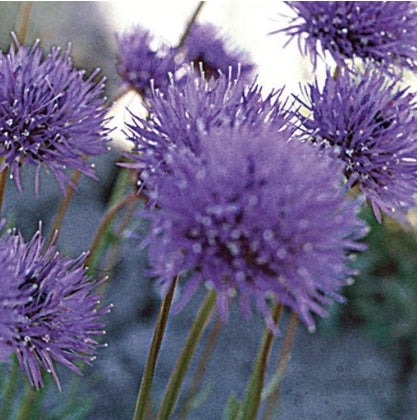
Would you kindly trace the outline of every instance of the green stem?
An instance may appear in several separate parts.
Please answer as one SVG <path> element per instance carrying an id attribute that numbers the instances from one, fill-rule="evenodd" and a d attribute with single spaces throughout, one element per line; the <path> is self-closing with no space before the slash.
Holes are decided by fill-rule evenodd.
<path id="1" fill-rule="evenodd" d="M 17 387 L 18 376 L 19 368 L 17 358 L 13 357 L 12 359 L 10 375 L 9 376 L 9 380 L 6 382 L 7 384 L 4 391 L 4 395 L 0 411 L 0 420 L 5 420 L 9 419 L 10 414 L 12 407 L 13 400 L 16 393 Z"/>
<path id="2" fill-rule="evenodd" d="M 200 12 L 204 6 L 206 2 L 204 1 L 200 1 L 193 14 L 187 25 L 185 30 L 179 42 L 178 47 L 179 48 L 181 48 L 184 44 Z"/>
<path id="3" fill-rule="evenodd" d="M 209 333 L 208 337 L 204 346 L 204 350 L 198 363 L 197 366 L 192 383 L 186 395 L 182 410 L 179 416 L 179 420 L 185 419 L 191 409 L 191 402 L 195 394 L 199 388 L 203 378 L 207 366 L 222 328 L 224 324 L 220 318 L 217 319 Z"/>
<path id="4" fill-rule="evenodd" d="M 242 420 L 256 420 L 261 400 L 261 394 L 264 382 L 265 373 L 274 338 L 273 332 L 267 327 L 266 327 L 260 347 L 260 349 L 255 362 L 254 367 L 249 383 L 247 392 L 244 401 L 243 413 Z M 283 310 L 283 304 L 279 304 L 274 307 L 272 315 L 274 323 L 277 325 L 281 317 Z"/>
<path id="5" fill-rule="evenodd" d="M 2 206 L 3 204 L 6 187 L 8 175 L 8 168 L 4 168 L 2 172 L 0 172 L 0 214 L 1 212 Z"/>
<path id="6" fill-rule="evenodd" d="M 51 232 L 48 239 L 46 243 L 46 247 L 50 246 L 53 240 L 57 240 L 59 231 L 60 231 L 64 218 L 70 203 L 75 191 L 74 188 L 78 183 L 81 177 L 82 173 L 76 169 L 71 176 L 71 185 L 67 185 L 65 194 L 61 200 L 53 222 Z"/>
<path id="7" fill-rule="evenodd" d="M 108 226 L 119 211 L 125 206 L 129 203 L 142 198 L 135 192 L 133 192 L 111 206 L 104 216 L 89 249 L 89 254 L 85 261 L 85 265 L 89 267 L 93 258 L 101 243 L 103 237 L 107 230 Z"/>
<path id="8" fill-rule="evenodd" d="M 27 385 L 27 390 L 24 397 L 23 402 L 21 405 L 20 410 L 16 418 L 16 420 L 28 420 L 30 417 L 32 408 L 36 394 L 36 392 L 35 388 L 30 385 Z"/>
<path id="9" fill-rule="evenodd" d="M 28 27 L 30 13 L 32 6 L 33 1 L 26 1 L 21 4 L 21 6 L 16 31 L 16 36 L 21 46 L 22 45 L 24 45 Z"/>
<path id="10" fill-rule="evenodd" d="M 176 276 L 173 281 L 170 289 L 164 298 L 162 302 L 158 318 L 156 323 L 153 337 L 147 360 L 140 387 L 136 404 L 133 420 L 140 420 L 144 419 L 147 411 L 147 404 L 152 385 L 156 363 L 163 339 L 169 315 L 171 305 L 178 278 Z"/>
<path id="11" fill-rule="evenodd" d="M 175 407 L 181 387 L 183 381 L 196 348 L 203 332 L 213 312 L 216 301 L 216 290 L 211 290 L 204 301 L 196 317 L 187 337 L 183 348 L 169 380 L 157 418 L 159 420 L 169 420 Z"/>
<path id="12" fill-rule="evenodd" d="M 297 314 L 293 312 L 290 317 L 289 322 L 284 340 L 277 364 L 277 369 L 271 381 L 264 389 L 262 395 L 262 399 L 268 398 L 266 403 L 263 420 L 268 420 L 273 418 L 273 412 L 276 407 L 279 396 L 281 384 L 291 355 L 294 340 L 299 320 Z"/>

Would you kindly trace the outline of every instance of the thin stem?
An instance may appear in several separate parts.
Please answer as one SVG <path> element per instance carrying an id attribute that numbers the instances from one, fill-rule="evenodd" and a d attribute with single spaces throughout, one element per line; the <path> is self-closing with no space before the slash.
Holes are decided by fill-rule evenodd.
<path id="1" fill-rule="evenodd" d="M 204 1 L 200 1 L 191 18 L 188 23 L 184 32 L 179 42 L 178 47 L 179 48 L 181 48 L 184 44 L 200 12 L 204 6 L 206 2 Z"/>
<path id="2" fill-rule="evenodd" d="M 196 348 L 204 330 L 213 312 L 216 301 L 216 290 L 211 290 L 207 295 L 196 317 L 187 337 L 178 360 L 169 380 L 157 418 L 157 420 L 169 420 L 175 407 L 181 387 L 183 381 Z"/>
<path id="3" fill-rule="evenodd" d="M 121 239 L 125 230 L 126 230 L 130 223 L 132 219 L 133 214 L 137 207 L 137 203 L 133 201 L 132 203 L 129 203 L 124 214 L 121 217 L 121 222 L 116 229 L 116 237 L 119 239 L 114 243 L 112 244 L 110 248 L 107 252 L 105 257 L 105 261 L 104 270 L 110 278 L 111 276 L 117 261 L 118 256 L 120 251 L 121 243 Z M 107 283 L 102 283 L 99 287 L 98 291 L 102 296 L 102 288 L 106 286 Z"/>
<path id="4" fill-rule="evenodd" d="M 33 1 L 24 1 L 26 2 L 22 2 L 16 30 L 16 35 L 18 40 L 21 45 L 25 43 L 25 40 L 27 32 L 30 14 L 32 6 Z"/>
<path id="5" fill-rule="evenodd" d="M 135 192 L 133 192 L 114 204 L 106 213 L 103 218 L 90 247 L 90 251 L 85 261 L 85 265 L 89 267 L 90 264 L 94 256 L 109 225 L 118 212 L 120 210 L 129 203 L 138 199 L 142 197 Z"/>
<path id="6" fill-rule="evenodd" d="M 256 420 L 261 400 L 261 394 L 264 382 L 265 373 L 274 338 L 273 332 L 267 327 L 266 327 L 260 347 L 260 349 L 255 362 L 254 367 L 249 383 L 247 392 L 244 401 L 242 420 Z M 277 325 L 281 317 L 284 308 L 282 304 L 279 304 L 274 307 L 272 314 L 274 323 Z"/>
<path id="7" fill-rule="evenodd" d="M 13 357 L 11 365 L 11 369 L 8 381 L 6 387 L 5 385 L 3 400 L 1 405 L 0 414 L 0 420 L 5 420 L 9 419 L 10 414 L 12 407 L 14 397 L 17 389 L 17 385 L 19 368 L 17 358 Z"/>
<path id="8" fill-rule="evenodd" d="M 169 315 L 171 305 L 178 278 L 178 276 L 173 279 L 172 284 L 168 292 L 162 302 L 158 318 L 156 323 L 153 337 L 146 364 L 139 391 L 133 420 L 144 420 L 147 409 L 147 404 L 152 385 L 156 363 L 163 339 Z"/>
<path id="9" fill-rule="evenodd" d="M 191 409 L 191 401 L 195 393 L 199 388 L 203 378 L 207 366 L 214 349 L 217 340 L 220 334 L 222 328 L 224 324 L 220 318 L 217 319 L 209 333 L 208 337 L 204 346 L 204 350 L 198 363 L 191 386 L 190 386 L 185 399 L 184 407 L 179 416 L 179 420 L 186 418 L 188 414 Z"/>
<path id="10" fill-rule="evenodd" d="M 31 411 L 34 401 L 37 392 L 33 386 L 27 385 L 27 391 L 25 394 L 23 402 L 21 405 L 20 410 L 16 418 L 18 420 L 27 420 L 29 419 L 31 415 Z"/>
<path id="11" fill-rule="evenodd" d="M 277 364 L 277 369 L 271 381 L 264 389 L 262 395 L 262 399 L 268 398 L 266 403 L 263 420 L 269 420 L 273 418 L 273 412 L 275 408 L 279 397 L 281 384 L 290 359 L 296 332 L 299 320 L 297 315 L 294 311 L 290 317 L 289 322 L 284 340 Z"/>
<path id="12" fill-rule="evenodd" d="M 61 200 L 56 214 L 53 223 L 52 228 L 48 240 L 46 243 L 47 248 L 52 243 L 53 239 L 57 241 L 58 235 L 60 230 L 66 213 L 68 209 L 70 203 L 75 191 L 74 187 L 78 184 L 82 174 L 79 170 L 75 170 L 71 177 L 71 181 L 69 185 L 67 185 L 65 194 Z"/>
<path id="13" fill-rule="evenodd" d="M 3 204 L 6 187 L 8 175 L 8 168 L 4 168 L 2 172 L 0 172 L 0 214 L 1 212 L 2 206 Z"/>

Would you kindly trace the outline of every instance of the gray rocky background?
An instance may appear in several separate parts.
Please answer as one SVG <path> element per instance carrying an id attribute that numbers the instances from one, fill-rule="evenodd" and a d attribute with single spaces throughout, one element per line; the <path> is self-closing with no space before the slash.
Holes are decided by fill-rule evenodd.
<path id="1" fill-rule="evenodd" d="M 412 420 L 416 414 L 416 377 L 413 371 L 400 380 L 402 355 L 393 349 L 381 347 L 354 326 L 345 326 L 340 330 L 329 328 L 327 323 L 312 335 L 299 326 L 293 353 L 282 388 L 281 397 L 281 408 L 275 418 L 298 420 L 323 419 L 354 420 Z M 94 365 L 85 369 L 83 378 L 79 379 L 59 368 L 64 384 L 62 394 L 53 387 L 48 391 L 47 410 L 53 412 L 68 400 L 69 391 L 76 383 L 75 405 L 80 405 L 84 401 L 91 401 L 91 409 L 86 418 L 92 420 L 122 420 L 131 418 L 140 381 L 159 305 L 160 297 L 151 280 L 143 274 L 148 260 L 137 248 L 138 238 L 126 237 L 122 243 L 119 255 L 112 265 L 113 274 L 106 288 L 105 303 L 114 303 L 114 309 L 110 315 L 106 339 L 108 347 L 100 350 Z M 75 62 L 78 66 L 91 69 L 99 66 L 108 77 L 108 92 L 111 97 L 119 82 L 114 66 L 116 54 L 112 31 L 107 24 L 107 16 L 101 15 L 93 2 L 35 2 L 27 39 L 40 38 L 44 47 L 53 44 L 65 46 L 68 41 L 72 42 Z M 204 391 L 209 395 L 187 419 L 221 420 L 226 399 L 231 393 L 242 397 L 260 340 L 263 322 L 257 315 L 247 322 L 233 306 L 228 324 L 224 327 L 206 372 Z M 99 181 L 83 179 L 68 211 L 58 245 L 63 250 L 74 257 L 88 248 L 106 206 L 117 175 L 115 164 L 119 157 L 117 152 L 113 151 L 107 155 L 95 159 Z M 37 228 L 38 221 L 42 219 L 47 232 L 61 196 L 52 174 L 42 173 L 40 195 L 36 197 L 33 192 L 33 172 L 31 168 L 23 168 L 24 195 L 20 196 L 13 183 L 9 182 L 5 202 L 4 215 L 29 238 Z M 158 364 L 153 392 L 156 403 L 163 391 L 186 334 L 204 294 L 201 289 L 181 313 L 171 317 Z M 3 49 L 7 49 L 11 39 L 9 35 L 16 21 L 19 3 L 1 2 L 0 7 L 0 42 Z M 273 350 L 274 360 L 279 351 L 280 336 Z M 97 269 L 98 278 L 105 274 L 109 267 Z M 137 219 L 135 223 L 140 233 L 145 227 Z M 72 419 L 72 414 L 61 418 Z M 188 375 L 186 385 L 191 381 Z"/>

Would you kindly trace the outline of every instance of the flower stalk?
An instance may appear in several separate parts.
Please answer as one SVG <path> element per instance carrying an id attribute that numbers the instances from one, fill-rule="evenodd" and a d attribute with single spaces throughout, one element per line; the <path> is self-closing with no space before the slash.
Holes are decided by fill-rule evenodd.
<path id="1" fill-rule="evenodd" d="M 10 416 L 10 411 L 11 413 L 13 399 L 17 389 L 18 374 L 19 370 L 17 359 L 15 356 L 12 359 L 10 372 L 8 376 L 8 380 L 4 389 L 3 397 L 2 402 L 0 409 L 0 419 L 7 420 Z"/>
<path id="2" fill-rule="evenodd" d="M 75 187 L 78 183 L 81 177 L 82 172 L 75 170 L 71 177 L 71 184 L 67 185 L 65 194 L 61 200 L 55 216 L 50 234 L 46 243 L 46 247 L 50 246 L 53 240 L 57 240 L 64 218 L 70 203 L 75 191 Z"/>
<path id="3" fill-rule="evenodd" d="M 179 48 L 181 48 L 185 42 L 190 32 L 192 27 L 196 21 L 198 17 L 199 14 L 204 6 L 206 2 L 204 1 L 200 1 L 193 14 L 187 25 L 185 30 L 179 42 L 178 47 Z"/>
<path id="4" fill-rule="evenodd" d="M 179 417 L 179 420 L 186 419 L 192 407 L 193 401 L 194 396 L 197 391 L 202 383 L 206 368 L 208 364 L 218 338 L 222 329 L 223 325 L 223 321 L 219 317 L 214 324 L 211 329 L 205 344 L 204 349 L 197 366 L 192 383 L 186 395 L 182 410 Z"/>
<path id="5" fill-rule="evenodd" d="M 282 381 L 288 365 L 291 355 L 295 336 L 297 328 L 299 322 L 298 317 L 294 311 L 290 317 L 289 322 L 284 340 L 277 364 L 277 369 L 272 379 L 263 390 L 262 395 L 263 400 L 267 399 L 263 416 L 263 420 L 269 420 L 273 418 L 273 410 L 275 409 L 279 396 Z"/>
<path id="6" fill-rule="evenodd" d="M 20 44 L 24 44 L 25 42 L 28 26 L 30 14 L 32 8 L 33 2 L 31 1 L 24 1 L 21 5 L 19 18 L 18 21 L 16 31 L 17 38 Z"/>
<path id="7" fill-rule="evenodd" d="M 274 340 L 274 334 L 271 329 L 267 326 L 264 333 L 260 348 L 249 383 L 247 392 L 245 397 L 242 418 L 242 420 L 256 420 L 261 400 L 261 395 L 263 387 L 266 368 Z M 272 314 L 275 325 L 279 323 L 284 307 L 281 303 L 274 307 Z"/>
<path id="8" fill-rule="evenodd" d="M 102 239 L 106 232 L 109 225 L 118 212 L 124 207 L 128 204 L 142 197 L 135 192 L 133 192 L 114 204 L 105 214 L 93 240 L 89 249 L 89 254 L 85 260 L 85 264 L 88 268 L 90 266 L 101 243 Z"/>
<path id="9" fill-rule="evenodd" d="M 1 212 L 1 211 L 4 199 L 7 181 L 8 175 L 8 169 L 6 166 L 0 173 L 0 214 Z"/>
<path id="10" fill-rule="evenodd" d="M 155 325 L 155 329 L 147 360 L 138 395 L 133 420 L 140 420 L 144 419 L 147 412 L 147 404 L 151 389 L 157 360 L 166 328 L 172 301 L 178 278 L 178 276 L 173 279 L 172 285 L 162 302 L 158 318 Z"/>
<path id="11" fill-rule="evenodd" d="M 204 330 L 213 312 L 216 301 L 216 290 L 211 290 L 207 295 L 198 313 L 190 330 L 180 355 L 173 371 L 166 389 L 158 415 L 156 420 L 169 420 L 175 407 L 181 387 L 182 383 L 187 371 L 193 355 Z"/>

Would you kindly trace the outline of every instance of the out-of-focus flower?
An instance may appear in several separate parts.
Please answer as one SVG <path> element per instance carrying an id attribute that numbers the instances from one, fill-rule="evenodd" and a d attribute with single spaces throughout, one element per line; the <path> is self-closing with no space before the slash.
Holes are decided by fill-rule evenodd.
<path id="1" fill-rule="evenodd" d="M 53 172 L 62 190 L 71 182 L 65 173 L 67 168 L 76 169 L 89 176 L 94 177 L 94 170 L 84 157 L 101 154 L 107 150 L 106 137 L 109 129 L 105 128 L 104 113 L 104 79 L 97 83 L 93 82 L 99 70 L 93 72 L 88 78 L 84 79 L 84 72 L 74 68 L 70 56 L 70 45 L 64 53 L 57 47 L 53 47 L 46 57 L 37 40 L 32 47 L 20 46 L 15 38 L 16 46 L 11 46 L 9 52 L 0 54 L 0 155 L 3 159 L 0 165 L 0 172 L 8 167 L 20 190 L 20 169 L 25 163 L 37 166 L 37 174 L 35 178 L 35 187 L 38 191 L 38 178 L 39 168 L 44 165 Z"/>
<path id="2" fill-rule="evenodd" d="M 167 288 L 176 274 L 186 275 L 185 286 L 179 306 L 185 304 L 200 282 L 217 291 L 219 311 L 225 320 L 228 316 L 230 299 L 239 292 L 242 310 L 247 317 L 254 304 L 264 315 L 269 326 L 274 329 L 268 303 L 271 298 L 286 305 L 296 312 L 309 329 L 314 330 L 313 312 L 324 317 L 327 312 L 324 306 L 331 298 L 340 301 L 339 289 L 348 283 L 353 271 L 347 267 L 348 251 L 364 249 L 357 241 L 364 233 L 364 224 L 356 216 L 358 206 L 355 201 L 345 200 L 345 190 L 340 186 L 341 162 L 337 160 L 320 159 L 317 150 L 310 145 L 289 140 L 290 132 L 268 128 L 260 132 L 245 124 L 232 127 L 225 124 L 218 129 L 199 133 L 200 153 L 195 155 L 190 148 L 183 146 L 171 149 L 166 160 L 168 172 L 154 178 L 153 200 L 158 204 L 154 210 L 146 211 L 145 216 L 152 222 L 148 241 L 151 272 Z"/>
<path id="3" fill-rule="evenodd" d="M 292 37 L 298 36 L 301 49 L 305 55 L 309 55 L 314 65 L 316 65 L 317 56 L 329 52 L 338 65 L 343 66 L 346 59 L 353 59 L 358 57 L 364 60 L 372 60 L 376 65 L 389 70 L 394 66 L 415 70 L 417 53 L 416 42 L 417 16 L 416 9 L 416 2 L 386 1 L 298 1 L 294 2 L 286 2 L 296 13 L 289 26 L 274 32 L 285 32 Z"/>
<path id="4" fill-rule="evenodd" d="M 255 136 L 266 129 L 285 130 L 286 123 L 292 116 L 281 97 L 282 91 L 273 92 L 264 97 L 261 91 L 261 87 L 254 83 L 248 86 L 240 74 L 233 75 L 230 71 L 227 76 L 221 73 L 218 79 L 207 80 L 203 72 L 197 77 L 193 66 L 185 67 L 187 73 L 181 83 L 172 82 L 163 93 L 155 88 L 149 98 L 149 107 L 150 115 L 147 119 L 134 116 L 131 124 L 128 139 L 134 143 L 133 152 L 127 156 L 135 162 L 126 166 L 140 170 L 141 178 L 140 182 L 148 177 L 168 170 L 165 162 L 170 149 L 180 147 L 187 147 L 195 154 L 199 154 L 201 146 L 199 140 L 201 134 L 221 131 L 226 127 L 235 128 L 246 125 L 250 130 L 255 130 Z"/>
<path id="5" fill-rule="evenodd" d="M 243 77 L 250 78 L 255 66 L 246 52 L 233 47 L 229 48 L 229 40 L 222 37 L 218 32 L 216 27 L 209 23 L 203 24 L 195 23 L 192 27 L 184 43 L 183 48 L 185 56 L 184 61 L 187 62 L 202 63 L 205 74 L 208 79 L 210 76 L 219 77 L 219 71 L 227 75 L 230 67 L 235 68 L 240 64 Z"/>
<path id="6" fill-rule="evenodd" d="M 154 48 L 152 44 L 156 42 L 151 34 L 139 26 L 137 26 L 124 34 L 117 36 L 118 48 L 118 60 L 117 67 L 119 74 L 123 80 L 134 88 L 141 94 L 146 94 L 150 91 L 152 79 L 155 87 L 164 88 L 169 82 L 168 72 L 174 74 L 177 68 L 175 61 L 176 49 L 166 44 L 162 43 Z"/>
<path id="7" fill-rule="evenodd" d="M 381 219 L 380 210 L 393 217 L 401 218 L 401 213 L 415 205 L 416 179 L 417 130 L 416 107 L 414 101 L 414 94 L 400 88 L 373 69 L 368 69 L 359 74 L 344 70 L 340 72 L 336 78 L 329 73 L 322 89 L 317 82 L 308 85 L 306 92 L 306 101 L 301 103 L 310 111 L 309 117 L 301 115 L 301 127 L 311 141 L 331 150 L 345 163 L 345 173 L 349 187 L 356 185 L 371 203 L 377 219 Z"/>
<path id="8" fill-rule="evenodd" d="M 0 270 L 2 274 L 2 281 L 0 287 L 0 360 L 6 360 L 10 354 L 15 353 L 20 366 L 25 370 L 31 384 L 37 389 L 43 385 L 41 367 L 52 374 L 59 388 L 60 384 L 54 365 L 56 361 L 80 375 L 80 370 L 75 364 L 76 360 L 89 364 L 95 359 L 96 348 L 101 346 L 94 338 L 104 334 L 103 328 L 105 324 L 100 318 L 109 311 L 109 307 L 97 310 L 98 296 L 92 291 L 99 284 L 88 279 L 84 265 L 86 253 L 75 259 L 64 257 L 52 245 L 44 251 L 45 243 L 41 236 L 40 227 L 29 243 L 25 243 L 20 233 L 13 230 L 6 231 L 0 239 Z"/>

